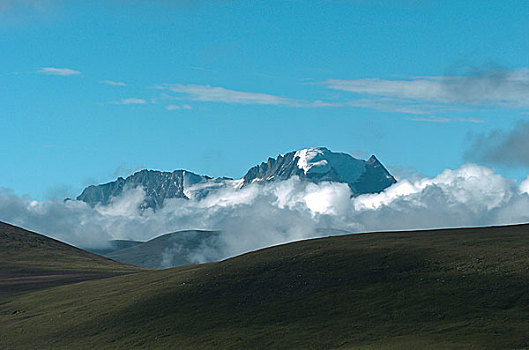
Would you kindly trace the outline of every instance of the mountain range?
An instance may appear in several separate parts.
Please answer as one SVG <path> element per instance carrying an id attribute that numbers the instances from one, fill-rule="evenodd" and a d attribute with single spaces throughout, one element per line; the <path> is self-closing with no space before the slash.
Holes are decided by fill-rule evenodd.
<path id="1" fill-rule="evenodd" d="M 211 191 L 223 187 L 241 188 L 256 183 L 287 180 L 297 175 L 301 180 L 316 183 L 324 181 L 346 183 L 350 188 L 353 195 L 380 192 L 395 183 L 396 179 L 390 174 L 374 155 L 367 160 L 361 160 L 345 153 L 333 152 L 324 147 L 314 147 L 279 155 L 249 169 L 247 173 L 239 180 L 223 177 L 216 178 L 200 175 L 184 170 L 176 170 L 172 172 L 157 171 L 144 169 L 125 178 L 121 177 L 114 181 L 98 185 L 92 185 L 84 189 L 76 199 L 87 203 L 92 206 L 109 204 L 113 197 L 119 196 L 126 188 L 143 187 L 146 196 L 140 207 L 156 209 L 162 207 L 165 200 L 170 198 L 201 199 Z"/>

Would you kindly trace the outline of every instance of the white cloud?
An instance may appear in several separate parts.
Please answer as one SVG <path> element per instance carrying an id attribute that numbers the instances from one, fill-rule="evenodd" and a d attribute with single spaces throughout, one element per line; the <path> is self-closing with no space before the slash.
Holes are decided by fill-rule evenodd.
<path id="1" fill-rule="evenodd" d="M 247 92 L 227 89 L 222 87 L 215 87 L 207 85 L 194 85 L 172 84 L 163 84 L 156 87 L 158 89 L 167 90 L 185 95 L 189 98 L 197 101 L 218 102 L 236 104 L 249 104 L 272 105 L 298 106 L 299 102 L 291 99 L 279 96 L 263 93 Z"/>
<path id="2" fill-rule="evenodd" d="M 520 192 L 523 193 L 529 194 L 529 175 L 525 180 L 521 182 L 520 187 Z"/>
<path id="3" fill-rule="evenodd" d="M 193 107 L 187 104 L 179 105 L 172 104 L 170 105 L 165 106 L 165 109 L 169 111 L 180 110 L 191 110 L 192 108 Z"/>
<path id="4" fill-rule="evenodd" d="M 483 205 L 488 210 L 501 206 L 501 204 L 509 200 L 514 194 L 514 181 L 504 178 L 500 175 L 494 173 L 491 169 L 471 164 L 467 164 L 456 170 L 447 169 L 434 178 L 422 178 L 411 181 L 405 179 L 392 186 L 385 191 L 378 194 L 367 194 L 354 198 L 354 208 L 359 211 L 367 209 L 377 209 L 383 206 L 389 206 L 395 201 L 405 198 L 411 198 L 416 195 L 422 193 L 428 188 L 435 187 L 439 188 L 446 194 L 451 196 L 450 202 L 463 204 L 467 206 L 467 210 L 478 210 L 483 209 Z"/>
<path id="5" fill-rule="evenodd" d="M 443 95 L 441 87 L 438 80 L 385 80 L 373 78 L 374 79 L 339 80 L 330 79 L 325 82 L 326 86 L 331 89 L 340 90 L 360 94 L 410 99 L 432 101 L 439 101 L 439 96 Z"/>
<path id="6" fill-rule="evenodd" d="M 49 9 L 49 5 L 54 1 L 30 0 L 0 0 L 0 15 L 3 12 L 10 13 L 14 11 L 23 9 L 28 10 L 35 11 L 41 13 L 45 12 Z"/>
<path id="7" fill-rule="evenodd" d="M 41 74 L 53 75 L 64 76 L 80 75 L 82 73 L 79 71 L 68 68 L 60 68 L 48 67 L 44 67 L 37 71 L 37 72 Z"/>
<path id="8" fill-rule="evenodd" d="M 147 101 L 145 99 L 137 98 L 127 98 L 117 101 L 110 102 L 111 104 L 115 104 L 132 105 L 138 104 L 142 105 L 147 104 Z"/>
<path id="9" fill-rule="evenodd" d="M 429 114 L 433 111 L 438 109 L 438 106 L 434 106 L 430 105 L 429 106 L 412 104 L 403 104 L 399 101 L 392 99 L 384 98 L 380 98 L 376 98 L 366 99 L 359 99 L 342 103 L 337 104 L 336 106 L 347 106 L 365 108 L 373 109 L 385 112 L 401 113 L 405 114 L 418 115 L 422 115 Z"/>
<path id="10" fill-rule="evenodd" d="M 355 94 L 396 99 L 402 102 L 414 101 L 424 103 L 436 103 L 470 105 L 499 106 L 517 108 L 529 108 L 529 101 L 527 97 L 529 93 L 529 68 L 521 68 L 514 70 L 505 70 L 497 69 L 474 71 L 466 75 L 454 76 L 431 76 L 398 80 L 372 79 L 339 80 L 333 79 L 325 81 L 324 84 L 327 88 L 350 92 Z"/>
<path id="11" fill-rule="evenodd" d="M 437 117 L 433 116 L 427 117 L 423 117 L 417 116 L 415 117 L 411 117 L 407 119 L 409 120 L 423 122 L 445 123 L 454 122 L 480 123 L 484 122 L 485 121 L 480 119 L 474 118 L 455 118 Z"/>
<path id="12" fill-rule="evenodd" d="M 409 120 L 423 122 L 446 123 L 452 121 L 452 119 L 443 117 L 437 117 L 433 116 L 427 117 L 422 117 L 416 116 L 418 117 L 414 117 L 408 118 Z"/>
<path id="13" fill-rule="evenodd" d="M 144 200 L 145 196 L 145 192 L 142 187 L 135 187 L 137 188 L 124 189 L 123 194 L 120 196 L 111 198 L 109 205 L 98 205 L 95 207 L 96 211 L 103 215 L 110 216 L 119 216 L 128 217 L 132 215 L 136 215 L 136 216 L 140 214 L 140 206 Z"/>
<path id="14" fill-rule="evenodd" d="M 99 83 L 108 85 L 113 86 L 126 86 L 126 83 L 118 81 L 104 80 L 102 81 L 99 82 Z"/>
<path id="15" fill-rule="evenodd" d="M 254 105 L 268 105 L 301 108 L 344 108 L 351 107 L 373 109 L 385 112 L 400 113 L 416 116 L 408 119 L 413 121 L 447 123 L 452 122 L 483 123 L 482 119 L 474 117 L 454 117 L 447 115 L 448 112 L 457 111 L 475 112 L 477 107 L 482 108 L 496 106 L 511 108 L 529 108 L 529 101 L 526 97 L 529 93 L 529 67 L 515 70 L 484 70 L 458 76 L 446 76 L 414 77 L 399 80 L 371 79 L 363 79 L 345 80 L 331 79 L 319 84 L 327 89 L 354 93 L 356 98 L 350 96 L 336 96 L 329 101 L 296 99 L 272 94 L 234 90 L 218 86 L 186 84 L 161 84 L 154 88 L 172 92 L 177 96 L 165 96 L 170 99 L 188 99 L 196 101 Z"/>
<path id="16" fill-rule="evenodd" d="M 287 181 L 251 185 L 238 190 L 228 186 L 220 187 L 204 198 L 195 200 L 173 199 L 167 200 L 164 207 L 156 211 L 137 209 L 137 204 L 142 202 L 144 194 L 141 188 L 125 190 L 121 196 L 113 199 L 109 205 L 92 208 L 80 201 L 34 201 L 16 196 L 9 190 L 0 190 L 0 219 L 83 247 L 96 246 L 110 239 L 126 239 L 147 240 L 164 233 L 187 229 L 206 229 L 223 231 L 217 240 L 202 246 L 191 252 L 191 258 L 198 262 L 215 260 L 276 244 L 313 237 L 338 230 L 353 232 L 509 224 L 529 221 L 529 178 L 519 185 L 514 180 L 505 178 L 488 168 L 470 164 L 457 169 L 444 171 L 436 177 L 430 178 L 416 176 L 412 179 L 403 179 L 380 194 L 369 194 L 352 197 L 349 188 L 345 184 L 324 182 L 319 184 L 306 183 L 295 177 Z"/>
<path id="17" fill-rule="evenodd" d="M 409 106 L 397 106 L 370 100 L 343 101 L 326 101 L 316 100 L 314 101 L 300 100 L 269 94 L 256 92 L 248 92 L 228 89 L 223 87 L 217 87 L 206 85 L 202 85 L 166 84 L 162 84 L 154 87 L 154 88 L 173 92 L 184 95 L 178 97 L 166 96 L 166 98 L 173 99 L 180 99 L 187 98 L 195 101 L 227 103 L 231 104 L 264 105 L 269 105 L 302 108 L 324 108 L 347 107 L 352 107 L 371 108 L 388 111 L 394 111 L 415 114 L 423 114 L 424 112 L 416 108 Z M 171 107 L 168 109 L 179 109 L 176 107 Z"/>

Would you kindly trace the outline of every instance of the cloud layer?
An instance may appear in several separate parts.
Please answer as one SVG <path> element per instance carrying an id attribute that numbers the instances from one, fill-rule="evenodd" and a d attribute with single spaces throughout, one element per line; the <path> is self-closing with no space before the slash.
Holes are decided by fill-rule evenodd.
<path id="1" fill-rule="evenodd" d="M 197 262 L 212 261 L 276 244 L 346 231 L 350 232 L 509 224 L 529 221 L 529 178 L 520 184 L 496 174 L 489 168 L 469 164 L 455 170 L 446 170 L 434 178 L 415 178 L 411 180 L 402 180 L 381 193 L 352 197 L 348 186 L 340 183 L 306 183 L 295 177 L 287 181 L 264 184 L 256 184 L 237 190 L 228 186 L 217 190 L 199 200 L 172 199 L 167 201 L 163 208 L 155 212 L 149 210 L 141 211 L 136 208 L 145 196 L 142 188 L 130 188 L 107 206 L 92 208 L 81 201 L 35 201 L 15 195 L 7 189 L 0 190 L 0 220 L 24 227 L 82 247 L 97 247 L 112 239 L 147 240 L 164 233 L 187 229 L 202 229 L 223 231 L 217 240 L 203 245 L 191 253 L 190 259 Z"/>

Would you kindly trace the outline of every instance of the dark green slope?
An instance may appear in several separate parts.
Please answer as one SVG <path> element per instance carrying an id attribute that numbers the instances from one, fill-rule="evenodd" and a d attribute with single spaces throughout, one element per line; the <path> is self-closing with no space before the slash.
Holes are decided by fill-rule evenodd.
<path id="1" fill-rule="evenodd" d="M 5 297 L 10 297 L 19 292 L 38 289 L 91 279 L 107 277 L 141 271 L 141 270 L 132 266 L 116 262 L 106 258 L 90 253 L 50 238 L 0 221 L 0 303 Z"/>
<path id="2" fill-rule="evenodd" d="M 527 348 L 529 344 L 529 226 L 521 225 L 504 227 L 384 233 L 341 236 L 292 243 L 250 253 L 221 262 L 148 272 L 80 283 L 26 294 L 0 306 L 0 348 L 69 348 L 73 347 L 110 348 L 286 348 L 386 348 L 390 349 L 431 348 Z"/>

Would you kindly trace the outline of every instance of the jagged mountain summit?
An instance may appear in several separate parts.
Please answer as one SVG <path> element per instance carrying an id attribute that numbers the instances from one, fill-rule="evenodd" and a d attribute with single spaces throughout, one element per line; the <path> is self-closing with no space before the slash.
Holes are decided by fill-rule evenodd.
<path id="1" fill-rule="evenodd" d="M 87 203 L 92 206 L 109 204 L 112 198 L 121 195 L 126 188 L 143 187 L 145 194 L 145 199 L 140 207 L 157 209 L 163 206 L 165 200 L 172 198 L 195 199 L 203 198 L 211 191 L 223 187 L 241 188 L 253 183 L 259 183 L 282 180 L 286 180 L 294 176 L 306 181 L 317 182 L 327 181 L 347 183 L 354 195 L 380 192 L 396 182 L 395 178 L 387 171 L 374 155 L 367 160 L 357 159 L 346 153 L 333 152 L 324 147 L 315 147 L 292 152 L 271 159 L 251 168 L 239 181 L 228 178 L 214 178 L 197 174 L 184 170 L 178 170 L 171 172 L 167 172 L 148 170 L 141 170 L 125 178 L 120 177 L 115 181 L 99 185 L 92 185 L 86 188 L 76 199 Z"/>
<path id="2" fill-rule="evenodd" d="M 271 158 L 257 166 L 251 168 L 243 178 L 243 186 L 253 183 L 280 180 L 285 180 L 293 176 L 298 176 L 303 179 L 315 182 L 327 181 L 347 183 L 353 194 L 378 193 L 396 182 L 395 178 L 387 171 L 373 154 L 367 161 L 357 159 L 346 153 L 335 153 L 324 147 L 309 148 L 279 156 L 275 159 Z"/>
<path id="3" fill-rule="evenodd" d="M 76 199 L 87 203 L 93 206 L 98 204 L 105 205 L 109 204 L 112 197 L 116 197 L 120 195 L 125 188 L 133 188 L 138 186 L 142 186 L 145 192 L 145 200 L 140 206 L 144 208 L 157 208 L 162 206 L 165 199 L 172 198 L 189 198 L 184 191 L 194 185 L 206 183 L 215 179 L 207 176 L 203 176 L 184 170 L 178 170 L 171 172 L 167 172 L 148 170 L 143 169 L 126 178 L 120 177 L 115 181 L 98 185 L 92 185 L 84 189 L 83 191 Z"/>

